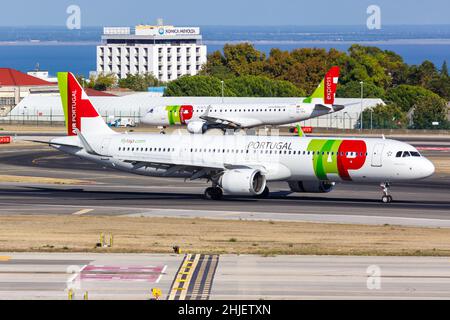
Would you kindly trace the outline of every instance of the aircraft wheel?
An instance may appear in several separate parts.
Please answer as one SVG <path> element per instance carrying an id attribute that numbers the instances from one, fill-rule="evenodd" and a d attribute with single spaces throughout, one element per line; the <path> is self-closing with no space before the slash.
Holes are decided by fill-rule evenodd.
<path id="1" fill-rule="evenodd" d="M 223 197 L 223 192 L 221 188 L 217 187 L 210 187 L 205 190 L 205 198 L 208 200 L 221 200 Z"/>
<path id="2" fill-rule="evenodd" d="M 385 203 L 391 203 L 393 200 L 392 196 L 383 196 L 382 198 L 382 202 Z"/>

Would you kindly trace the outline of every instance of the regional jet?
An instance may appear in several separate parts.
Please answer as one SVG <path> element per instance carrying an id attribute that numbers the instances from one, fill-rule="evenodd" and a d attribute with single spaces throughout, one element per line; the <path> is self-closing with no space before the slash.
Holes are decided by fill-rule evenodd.
<path id="1" fill-rule="evenodd" d="M 59 73 L 58 77 L 67 130 L 67 136 L 52 139 L 48 144 L 62 152 L 96 163 L 101 166 L 140 175 L 194 180 L 203 179 L 212 183 L 205 191 L 205 198 L 219 201 L 224 195 L 256 197 L 263 198 L 269 197 L 268 181 L 285 181 L 293 193 L 329 193 L 334 187 L 335 183 L 344 181 L 354 183 L 381 183 L 383 190 L 382 201 L 388 203 L 392 201 L 389 189 L 391 183 L 423 179 L 434 174 L 435 166 L 412 146 L 403 142 L 385 139 L 292 137 L 288 136 L 203 135 L 177 133 L 173 135 L 117 133 L 110 129 L 96 110 L 72 73 Z"/>
<path id="2" fill-rule="evenodd" d="M 271 125 L 280 125 L 294 123 L 336 112 L 345 108 L 345 106 L 334 104 L 340 69 L 336 66 L 330 69 L 312 96 L 305 99 L 300 103 L 296 104 L 233 104 L 195 105 L 181 105 L 158 107 L 152 107 L 141 120 L 142 123 L 157 126 L 186 126 L 188 131 L 195 134 L 202 134 L 211 129 L 220 129 L 224 131 L 231 129 L 235 130 L 252 128 L 260 126 Z"/>

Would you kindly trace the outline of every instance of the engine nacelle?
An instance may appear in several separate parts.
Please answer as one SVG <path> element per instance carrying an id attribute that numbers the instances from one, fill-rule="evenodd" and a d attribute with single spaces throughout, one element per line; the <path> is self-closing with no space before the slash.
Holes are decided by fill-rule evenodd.
<path id="1" fill-rule="evenodd" d="M 237 195 L 261 195 L 265 190 L 267 181 L 265 176 L 261 172 L 260 170 L 246 169 L 235 169 L 226 171 L 221 178 L 220 183 L 221 186 L 225 192 L 225 193 Z"/>
<path id="2" fill-rule="evenodd" d="M 192 121 L 187 124 L 187 129 L 190 133 L 195 134 L 201 134 L 205 133 L 208 129 L 208 126 L 206 122 L 202 121 Z"/>
<path id="3" fill-rule="evenodd" d="M 291 191 L 299 193 L 327 193 L 331 192 L 334 188 L 335 184 L 331 182 L 317 181 L 291 181 L 293 182 L 289 182 L 289 186 L 291 190 Z"/>

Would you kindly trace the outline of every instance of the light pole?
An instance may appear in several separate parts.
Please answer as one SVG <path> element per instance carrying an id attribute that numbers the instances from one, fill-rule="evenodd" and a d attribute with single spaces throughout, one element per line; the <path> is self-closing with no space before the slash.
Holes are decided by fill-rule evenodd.
<path id="1" fill-rule="evenodd" d="M 360 119 L 360 129 L 362 132 L 363 128 L 363 105 L 364 89 L 364 82 L 362 81 L 360 82 L 361 86 L 361 102 Z"/>
<path id="2" fill-rule="evenodd" d="M 224 103 L 224 82 L 225 81 L 221 80 L 221 84 L 222 96 L 222 103 Z"/>
<path id="3" fill-rule="evenodd" d="M 373 109 L 371 109 L 371 121 L 370 119 L 371 125 L 371 131 L 373 131 Z"/>

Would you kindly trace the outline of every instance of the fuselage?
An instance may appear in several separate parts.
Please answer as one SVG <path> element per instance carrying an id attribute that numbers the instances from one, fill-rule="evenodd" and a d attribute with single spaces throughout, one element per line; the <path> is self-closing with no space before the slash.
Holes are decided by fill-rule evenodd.
<path id="1" fill-rule="evenodd" d="M 263 104 L 254 105 L 250 104 L 243 104 L 237 105 L 229 104 L 207 105 L 192 105 L 156 107 L 149 109 L 147 113 L 141 120 L 145 124 L 160 126 L 185 125 L 195 121 L 202 121 L 201 117 L 208 111 L 208 116 L 213 118 L 224 119 L 227 121 L 241 124 L 240 127 L 245 128 L 267 125 L 280 125 L 293 123 L 335 112 L 342 109 L 342 106 L 326 107 L 317 107 L 316 104 L 308 103 L 300 103 L 295 105 L 293 104 L 285 105 Z"/>
<path id="2" fill-rule="evenodd" d="M 260 168 L 268 181 L 322 181 L 339 182 L 343 181 L 364 182 L 391 182 L 421 179 L 431 176 L 435 169 L 433 164 L 410 145 L 402 142 L 384 139 L 356 139 L 271 136 L 251 136 L 229 135 L 220 136 L 175 134 L 171 135 L 137 134 L 115 134 L 104 136 L 93 136 L 87 137 L 90 144 L 97 151 L 98 155 L 88 154 L 85 149 L 66 146 L 54 146 L 59 150 L 115 169 L 142 175 L 186 178 L 192 175 L 192 172 L 183 171 L 183 167 L 214 168 L 221 170 L 234 167 L 243 167 Z M 56 138 L 51 142 L 80 146 L 79 138 L 75 136 Z M 178 166 L 179 170 L 173 170 L 164 165 Z"/>

